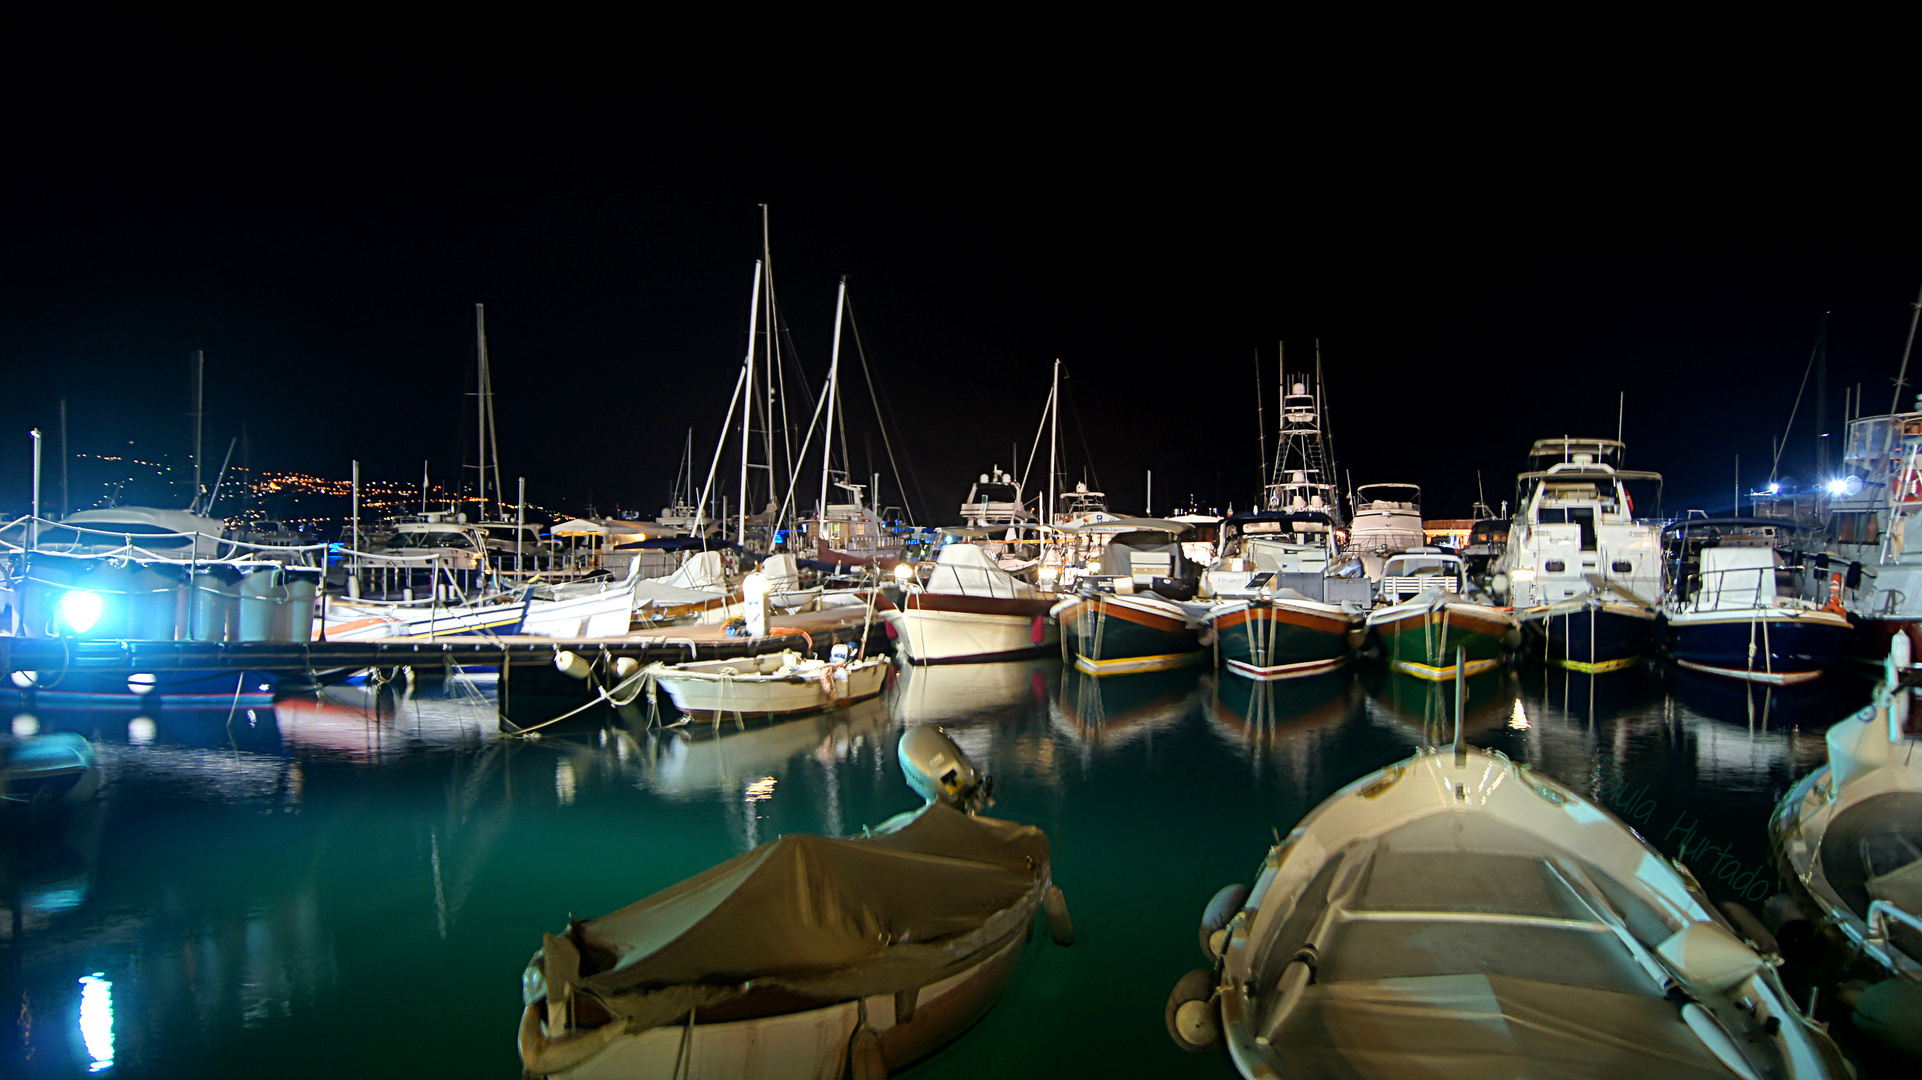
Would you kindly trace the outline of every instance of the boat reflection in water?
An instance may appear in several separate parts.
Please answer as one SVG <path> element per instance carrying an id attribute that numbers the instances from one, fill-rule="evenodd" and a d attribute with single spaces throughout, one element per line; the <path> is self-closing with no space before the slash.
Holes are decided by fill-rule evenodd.
<path id="1" fill-rule="evenodd" d="M 1082 747 L 1085 765 L 1088 750 L 1097 747 L 1111 751 L 1176 727 L 1189 711 L 1200 686 L 1193 670 L 1176 669 L 1119 675 L 1097 676 L 1064 666 L 1058 697 L 1050 704 L 1049 717 L 1052 728 Z"/>
<path id="2" fill-rule="evenodd" d="M 1351 668 L 1285 681 L 1258 680 L 1231 675 L 1204 676 L 1202 690 L 1204 715 L 1217 735 L 1230 743 L 1257 749 L 1279 748 L 1307 736 L 1329 735 L 1344 727 L 1364 694 Z"/>
<path id="3" fill-rule="evenodd" d="M 743 728 L 727 723 L 634 730 L 610 730 L 607 740 L 617 759 L 644 788 L 670 800 L 685 801 L 738 792 L 764 777 L 777 777 L 792 764 L 811 759 L 824 764 L 843 762 L 868 743 L 892 745 L 889 715 L 882 701 L 871 699 L 843 708 L 818 712 L 784 721 Z"/>
<path id="4" fill-rule="evenodd" d="M 1404 738 L 1422 745 L 1437 745 L 1452 742 L 1455 735 L 1457 685 L 1453 682 L 1432 681 L 1382 666 L 1363 675 L 1368 695 L 1368 713 L 1381 725 L 1400 732 Z M 1474 740 L 1512 722 L 1520 699 L 1514 677 L 1507 669 L 1497 668 L 1466 678 L 1462 715 L 1463 740 Z"/>

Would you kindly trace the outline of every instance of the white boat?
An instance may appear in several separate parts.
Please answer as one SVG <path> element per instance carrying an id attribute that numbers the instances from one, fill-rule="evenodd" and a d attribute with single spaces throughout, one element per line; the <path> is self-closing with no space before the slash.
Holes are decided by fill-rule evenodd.
<path id="1" fill-rule="evenodd" d="M 1223 1042 L 1242 1076 L 1288 1079 L 1525 1076 L 1533 1080 L 1840 1078 L 1853 1075 L 1827 1034 L 1799 1011 L 1767 958 L 1732 929 L 1691 876 L 1598 805 L 1497 753 L 1463 748 L 1424 752 L 1358 780 L 1322 803 L 1268 851 L 1251 889 L 1231 885 L 1208 907 L 1199 936 L 1212 966 L 1180 981 L 1165 1010 L 1171 1036 L 1189 1050 Z"/>
<path id="2" fill-rule="evenodd" d="M 315 615 L 317 636 L 336 641 L 418 636 L 435 637 L 518 633 L 561 638 L 615 637 L 627 633 L 634 618 L 636 581 L 585 582 L 526 587 L 513 594 L 493 594 L 471 601 L 444 602 L 431 599 L 397 601 L 329 599 Z"/>
<path id="3" fill-rule="evenodd" d="M 666 690 L 680 711 L 704 719 L 763 717 L 803 713 L 858 701 L 879 695 L 891 664 L 885 656 L 826 661 L 786 650 L 757 656 L 666 664 L 659 661 L 643 669 L 648 678 Z"/>
<path id="4" fill-rule="evenodd" d="M 1053 652 L 1058 647 L 1059 629 L 1048 613 L 1055 599 L 1005 572 L 977 545 L 953 542 L 942 549 L 925 588 L 911 583 L 899 603 L 879 610 L 905 659 L 918 664 L 1006 660 Z"/>
<path id="5" fill-rule="evenodd" d="M 986 796 L 986 780 L 956 744 L 938 729 L 917 725 L 902 735 L 896 751 L 911 783 L 929 804 L 849 839 L 787 834 L 607 916 L 571 922 L 564 934 L 548 934 L 523 975 L 519 1051 L 528 1075 L 573 1080 L 637 1077 L 728 1077 L 743 1080 L 878 1080 L 932 1052 L 968 1028 L 990 1007 L 1019 962 L 1037 911 L 1046 910 L 1055 940 L 1066 945 L 1073 935 L 1060 890 L 1052 885 L 1048 839 L 1039 829 L 974 815 Z"/>
<path id="6" fill-rule="evenodd" d="M 1354 491 L 1348 550 L 1359 556 L 1369 577 L 1379 578 L 1387 556 L 1426 545 L 1420 501 L 1420 487 L 1414 484 L 1383 483 L 1361 486 Z"/>
<path id="7" fill-rule="evenodd" d="M 1902 678 L 1912 662 L 1906 637 L 1896 637 L 1885 661 L 1884 679 L 1870 705 L 1827 731 L 1828 762 L 1792 788 L 1774 812 L 1769 826 L 1777 861 L 1799 910 L 1799 936 L 1810 936 L 1817 925 L 1828 930 L 1856 959 L 1891 982 L 1868 989 L 1854 1003 L 1856 1025 L 1915 1054 L 1917 1038 L 1912 1019 L 1922 1004 L 1922 756 L 1916 753 L 1918 738 L 1907 730 L 1912 698 Z M 1777 927 L 1784 942 L 1791 940 L 1789 926 Z"/>
<path id="8" fill-rule="evenodd" d="M 1658 527 L 1635 519 L 1628 482 L 1662 483 L 1658 473 L 1620 469 L 1623 444 L 1608 438 L 1558 438 L 1538 440 L 1529 451 L 1529 469 L 1518 476 L 1517 511 L 1501 553 L 1489 569 L 1491 590 L 1514 606 L 1518 618 L 1542 640 L 1548 662 L 1585 672 L 1616 670 L 1633 664 L 1651 644 L 1663 581 L 1662 547 Z"/>
<path id="9" fill-rule="evenodd" d="M 988 474 L 980 474 L 960 509 L 961 520 L 971 528 L 998 528 L 1033 524 L 1036 519 L 1023 500 L 1021 481 L 1011 473 L 1005 472 L 996 464 Z"/>

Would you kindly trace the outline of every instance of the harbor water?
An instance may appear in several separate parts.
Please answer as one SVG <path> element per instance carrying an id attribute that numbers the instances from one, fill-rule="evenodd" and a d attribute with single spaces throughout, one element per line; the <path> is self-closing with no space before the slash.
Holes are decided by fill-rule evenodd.
<path id="1" fill-rule="evenodd" d="M 9 1077 L 274 1075 L 516 1077 L 521 971 L 546 932 L 627 904 L 784 832 L 848 834 L 916 805 L 894 756 L 896 735 L 906 724 L 939 723 L 995 777 L 993 814 L 1045 828 L 1079 939 L 1066 949 L 1037 933 L 1008 992 L 976 1027 L 907 1074 L 921 1079 L 1076 1075 L 1232 1077 L 1225 1056 L 1184 1054 L 1166 1036 L 1161 1015 L 1170 986 L 1203 961 L 1195 931 L 1205 903 L 1222 884 L 1250 881 L 1268 845 L 1329 794 L 1368 771 L 1454 737 L 1454 690 L 1365 666 L 1267 685 L 1200 668 L 1098 679 L 1038 661 L 897 670 L 881 700 L 771 725 L 678 724 L 671 706 L 582 716 L 533 740 L 501 737 L 490 685 L 465 677 L 283 698 L 270 708 L 68 707 L 14 711 L 13 732 L 69 730 L 95 739 L 104 778 L 100 796 L 65 820 L 10 826 L 0 837 L 0 1001 L 8 1018 L 0 1074 Z M 1787 692 L 1644 668 L 1594 677 L 1526 664 L 1469 681 L 1462 737 L 1528 763 L 1606 805 L 1665 853 L 1683 857 L 1713 898 L 1760 906 L 1777 888 L 1765 823 L 1778 797 L 1824 759 L 1823 730 L 1867 700 L 1868 680 L 1843 672 Z"/>

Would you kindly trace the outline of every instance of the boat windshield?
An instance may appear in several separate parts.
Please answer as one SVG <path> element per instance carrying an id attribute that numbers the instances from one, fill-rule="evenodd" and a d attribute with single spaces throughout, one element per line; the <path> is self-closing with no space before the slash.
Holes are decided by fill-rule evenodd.
<path id="1" fill-rule="evenodd" d="M 456 531 L 410 531 L 399 533 L 388 539 L 386 546 L 391 549 L 422 549 L 437 548 L 468 549 L 473 546 L 466 534 Z"/>

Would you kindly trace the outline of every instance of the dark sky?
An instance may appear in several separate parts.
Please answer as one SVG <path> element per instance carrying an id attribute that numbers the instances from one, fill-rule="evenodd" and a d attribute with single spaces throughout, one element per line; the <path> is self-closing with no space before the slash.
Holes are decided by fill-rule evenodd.
<path id="1" fill-rule="evenodd" d="M 1292 367 L 1323 347 L 1336 452 L 1353 480 L 1421 482 L 1430 516 L 1466 514 L 1480 469 L 1492 502 L 1506 495 L 1531 439 L 1564 433 L 1612 434 L 1624 390 L 1629 464 L 1669 475 L 1664 508 L 1727 507 L 1736 454 L 1745 480 L 1762 479 L 1826 311 L 1833 415 L 1855 382 L 1884 410 L 1922 272 L 1907 121 L 1873 111 L 1880 92 L 1762 63 L 1683 85 L 1573 72 L 1403 65 L 1286 74 L 1194 56 L 1180 72 L 1094 57 L 915 58 L 868 70 L 833 54 L 774 73 L 722 47 L 680 57 L 671 36 L 499 30 L 476 42 L 421 28 L 308 26 L 299 34 L 157 24 L 8 28 L 0 87 L 0 507 L 25 508 L 29 426 L 52 428 L 64 394 L 74 450 L 186 450 L 186 353 L 207 351 L 209 455 L 246 427 L 256 467 L 414 477 L 425 458 L 444 479 L 462 462 L 476 300 L 487 303 L 503 466 L 550 506 L 660 506 L 691 425 L 703 471 L 740 362 L 761 201 L 771 205 L 778 286 L 802 362 L 818 382 L 827 362 L 835 281 L 846 273 L 865 342 L 932 519 L 948 521 L 970 478 L 1032 440 L 1055 356 L 1067 363 L 1072 410 L 1099 478 L 1121 508 L 1138 511 L 1150 468 L 1160 511 L 1176 496 L 1245 506 L 1257 490 L 1256 352 L 1272 427 L 1275 343 L 1285 339 Z M 1787 456 L 1787 472 L 1809 470 L 1812 389 Z"/>

